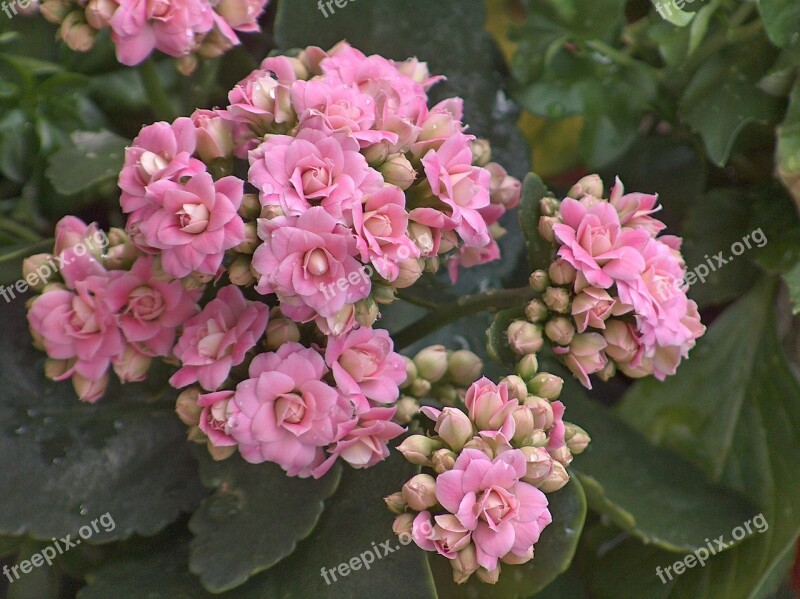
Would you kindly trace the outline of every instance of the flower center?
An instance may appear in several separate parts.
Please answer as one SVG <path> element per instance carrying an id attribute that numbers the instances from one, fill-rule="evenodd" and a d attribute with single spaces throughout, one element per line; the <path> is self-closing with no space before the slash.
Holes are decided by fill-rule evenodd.
<path id="1" fill-rule="evenodd" d="M 182 231 L 192 234 L 198 234 L 204 232 L 207 228 L 210 215 L 208 208 L 202 204 L 183 204 L 181 209 L 175 214 L 177 214 Z"/>
<path id="2" fill-rule="evenodd" d="M 289 424 L 297 424 L 301 422 L 305 416 L 306 412 L 306 406 L 302 397 L 294 393 L 281 395 L 275 402 L 275 414 L 278 425 Z"/>
<path id="3" fill-rule="evenodd" d="M 320 276 L 326 273 L 329 269 L 329 263 L 327 254 L 322 248 L 317 248 L 305 254 L 304 265 L 307 272 L 314 276 Z"/>

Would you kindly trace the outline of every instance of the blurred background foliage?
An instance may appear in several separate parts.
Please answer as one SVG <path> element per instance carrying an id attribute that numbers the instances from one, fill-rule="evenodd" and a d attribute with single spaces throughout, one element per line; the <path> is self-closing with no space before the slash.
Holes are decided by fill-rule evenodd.
<path id="1" fill-rule="evenodd" d="M 532 566 L 497 587 L 472 585 L 454 590 L 421 553 L 408 550 L 376 569 L 325 588 L 317 572 L 391 535 L 380 497 L 408 475 L 393 464 L 365 473 L 338 473 L 326 484 L 300 490 L 274 472 L 255 485 L 236 462 L 225 468 L 201 460 L 199 475 L 167 402 L 157 402 L 158 391 L 134 386 L 117 400 L 143 402 L 138 413 L 90 411 L 79 417 L 67 409 L 62 387 L 17 382 L 40 370 L 41 358 L 28 345 L 21 304 L 4 319 L 2 386 L 7 389 L 0 432 L 6 494 L 0 513 L 0 551 L 9 565 L 40 549 L 51 535 L 72 531 L 85 510 L 62 485 L 44 502 L 38 496 L 63 476 L 65 456 L 98 498 L 90 513 L 109 511 L 114 494 L 103 496 L 102 468 L 115 463 L 116 483 L 128 496 L 111 510 L 122 525 L 117 535 L 66 554 L 53 569 L 41 569 L 0 591 L 13 598 L 212 597 L 192 572 L 223 572 L 204 584 L 216 592 L 248 580 L 222 597 L 532 597 L 557 598 L 792 599 L 800 589 L 797 542 L 800 531 L 800 391 L 796 379 L 800 354 L 800 122 L 800 4 L 795 0 L 461 0 L 455 3 L 380 0 L 351 3 L 325 20 L 312 0 L 274 0 L 262 21 L 263 31 L 220 59 L 205 61 L 190 78 L 179 75 L 171 61 L 162 57 L 149 64 L 166 89 L 169 104 L 155 112 L 140 72 L 115 63 L 111 41 L 100 36 L 93 52 L 78 55 L 55 41 L 55 27 L 36 17 L 0 18 L 0 284 L 16 281 L 23 256 L 49 249 L 53 225 L 65 213 L 107 226 L 121 226 L 116 180 L 125 147 L 144 123 L 225 103 L 225 93 L 269 52 L 310 44 L 327 47 L 344 38 L 365 51 L 400 59 L 415 54 L 449 79 L 434 89 L 434 96 L 462 95 L 472 132 L 491 139 L 496 159 L 518 177 L 533 169 L 559 197 L 582 175 L 599 171 L 608 186 L 618 175 L 630 190 L 658 192 L 671 233 L 680 234 L 689 270 L 760 228 L 768 242 L 741 255 L 690 289 L 710 330 L 675 377 L 664 383 L 619 381 L 599 385 L 589 394 L 570 384 L 564 394 L 568 416 L 592 434 L 591 448 L 574 462 L 576 484 L 563 492 L 560 536 L 543 540 L 536 550 L 551 559 L 547 576 Z M 502 262 L 465 272 L 456 287 L 431 279 L 413 292 L 442 299 L 489 288 L 524 284 L 530 271 L 521 231 L 513 216 L 505 221 Z M 203 533 L 223 525 L 230 494 L 256 504 L 307 494 L 317 499 L 314 509 L 292 521 L 244 510 L 237 521 L 238 530 L 258 530 L 261 536 L 203 553 Z M 654 572 L 762 511 L 771 527 L 663 585 Z M 483 352 L 488 315 L 456 321 L 409 349 L 435 341 Z M 396 332 L 425 313 L 422 309 L 400 301 L 385 312 L 386 326 Z M 46 411 L 64 422 L 53 434 L 32 399 L 48 396 Z M 62 449 L 47 470 L 19 456 L 51 455 Z M 173 479 L 169 496 L 158 502 L 159 474 Z M 340 500 L 320 517 L 323 504 L 337 486 Z M 98 439 L 119 444 L 98 458 Z M 529 203 L 543 192 L 527 184 Z M 216 490 L 190 520 L 203 495 Z M 587 501 L 589 509 L 581 539 L 577 542 Z M 11 506 L 31 506 L 23 516 Z M 158 465 L 173 457 L 169 471 Z"/>

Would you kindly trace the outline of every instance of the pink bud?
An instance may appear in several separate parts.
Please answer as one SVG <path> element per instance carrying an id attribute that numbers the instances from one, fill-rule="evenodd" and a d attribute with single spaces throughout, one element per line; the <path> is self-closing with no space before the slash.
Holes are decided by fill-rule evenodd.
<path id="1" fill-rule="evenodd" d="M 457 456 L 453 451 L 443 448 L 434 452 L 431 458 L 432 467 L 437 474 L 441 474 L 446 471 L 450 470 L 454 467 Z"/>
<path id="2" fill-rule="evenodd" d="M 552 457 L 544 447 L 522 447 L 521 450 L 525 455 L 526 461 L 526 473 L 522 480 L 538 488 L 545 480 L 551 477 L 554 469 Z"/>
<path id="3" fill-rule="evenodd" d="M 555 236 L 553 230 L 553 226 L 560 223 L 561 219 L 559 217 L 545 216 L 541 216 L 537 228 L 537 230 L 542 238 L 551 243 L 555 241 Z"/>
<path id="4" fill-rule="evenodd" d="M 543 345 L 543 340 L 541 328 L 537 325 L 521 320 L 515 320 L 509 326 L 507 333 L 507 337 L 510 349 L 520 355 L 532 354 L 540 350 Z"/>
<path id="5" fill-rule="evenodd" d="M 233 262 L 228 269 L 228 275 L 231 282 L 235 285 L 242 287 L 247 287 L 255 284 L 256 280 L 251 267 L 252 260 L 252 256 L 245 254 L 240 254 Z"/>
<path id="6" fill-rule="evenodd" d="M 108 26 L 110 20 L 118 6 L 114 0 L 90 0 L 86 6 L 86 18 L 89 24 L 94 28 L 99 30 Z"/>
<path id="7" fill-rule="evenodd" d="M 569 475 L 563 465 L 557 461 L 553 461 L 552 465 L 553 467 L 552 472 L 539 483 L 538 488 L 545 493 L 550 493 L 558 490 L 564 486 L 569 480 Z"/>
<path id="8" fill-rule="evenodd" d="M 398 536 L 403 535 L 411 536 L 412 529 L 413 525 L 414 515 L 409 513 L 405 513 L 397 516 L 394 521 L 392 527 L 394 534 Z"/>
<path id="9" fill-rule="evenodd" d="M 509 375 L 501 379 L 500 383 L 505 383 L 508 389 L 509 397 L 522 401 L 527 397 L 527 389 L 525 381 L 520 376 L 514 375 Z"/>
<path id="10" fill-rule="evenodd" d="M 77 373 L 72 375 L 72 381 L 73 387 L 80 400 L 91 403 L 95 403 L 105 392 L 109 379 L 107 371 L 97 380 L 88 379 Z"/>
<path id="11" fill-rule="evenodd" d="M 591 196 L 595 198 L 602 198 L 604 189 L 602 179 L 596 174 L 592 174 L 583 177 L 574 185 L 570 189 L 567 195 L 571 198 L 576 199 L 580 199 L 585 196 Z"/>
<path id="12" fill-rule="evenodd" d="M 532 413 L 534 420 L 534 428 L 539 429 L 548 430 L 553 424 L 554 420 L 554 416 L 552 404 L 546 399 L 542 397 L 534 395 L 529 395 L 524 399 L 524 404 Z"/>
<path id="13" fill-rule="evenodd" d="M 530 276 L 529 283 L 532 290 L 537 293 L 543 293 L 547 289 L 550 284 L 549 275 L 543 270 L 535 270 Z"/>
<path id="14" fill-rule="evenodd" d="M 297 324 L 290 320 L 285 318 L 275 318 L 269 320 L 266 331 L 265 348 L 271 351 L 276 351 L 283 345 L 287 343 L 299 342 L 301 336 Z"/>
<path id="15" fill-rule="evenodd" d="M 405 511 L 406 507 L 405 501 L 401 492 L 396 492 L 383 498 L 389 510 L 397 514 L 401 514 Z"/>
<path id="16" fill-rule="evenodd" d="M 525 310 L 526 317 L 532 322 L 537 323 L 546 320 L 549 315 L 549 311 L 547 307 L 541 299 L 536 298 L 532 300 L 526 305 Z"/>
<path id="17" fill-rule="evenodd" d="M 571 454 L 576 455 L 584 451 L 591 439 L 584 429 L 572 423 L 565 423 L 565 440 L 569 449 Z"/>
<path id="18" fill-rule="evenodd" d="M 544 330 L 548 338 L 556 344 L 564 346 L 569 345 L 573 338 L 575 333 L 575 328 L 567 318 L 558 316 L 552 319 L 546 323 Z"/>
<path id="19" fill-rule="evenodd" d="M 95 42 L 96 30 L 86 23 L 84 12 L 76 10 L 69 13 L 62 22 L 59 31 L 59 35 L 72 50 L 79 52 L 85 52 L 91 49 Z"/>
<path id="20" fill-rule="evenodd" d="M 399 264 L 399 276 L 392 282 L 395 287 L 399 289 L 403 289 L 411 286 L 419 279 L 422 274 L 424 264 L 421 260 L 414 258 L 409 258 Z"/>
<path id="21" fill-rule="evenodd" d="M 527 354 L 520 359 L 515 368 L 515 372 L 522 380 L 529 380 L 535 376 L 538 369 L 538 360 L 535 354 Z"/>
<path id="22" fill-rule="evenodd" d="M 198 405 L 197 401 L 201 391 L 200 387 L 195 386 L 187 389 L 180 393 L 176 401 L 175 411 L 181 421 L 186 425 L 195 426 L 199 424 L 200 418 L 203 408 Z"/>
<path id="23" fill-rule="evenodd" d="M 442 443 L 435 439 L 430 438 L 423 435 L 411 435 L 404 440 L 397 448 L 409 462 L 420 465 L 430 465 L 430 458 L 433 452 L 442 447 Z"/>
<path id="24" fill-rule="evenodd" d="M 472 574 L 477 571 L 480 566 L 477 561 L 477 556 L 474 544 L 470 543 L 456 553 L 456 557 L 449 561 L 453 570 L 453 579 L 457 584 L 461 584 L 467 581 Z"/>
<path id="25" fill-rule="evenodd" d="M 402 190 L 408 189 L 416 180 L 417 174 L 408 159 L 403 154 L 397 153 L 388 156 L 378 169 L 381 173 L 386 183 L 394 185 Z"/>
<path id="26" fill-rule="evenodd" d="M 575 268 L 565 260 L 561 259 L 557 259 L 550 265 L 548 273 L 551 280 L 555 285 L 569 285 L 573 283 L 577 272 Z"/>
<path id="27" fill-rule="evenodd" d="M 202 161 L 208 163 L 218 159 L 226 159 L 232 157 L 234 147 L 232 122 L 221 117 L 215 111 L 199 109 L 192 114 L 191 118 L 196 128 L 197 140 L 196 151 Z"/>
<path id="28" fill-rule="evenodd" d="M 451 353 L 448 359 L 448 372 L 450 379 L 454 384 L 462 386 L 468 386 L 480 377 L 483 369 L 483 362 L 476 354 L 468 350 L 458 350 Z"/>
<path id="29" fill-rule="evenodd" d="M 530 393 L 540 396 L 546 399 L 552 400 L 557 399 L 560 394 L 563 384 L 563 379 L 550 373 L 543 372 L 536 375 L 528 384 L 528 389 Z"/>
<path id="30" fill-rule="evenodd" d="M 419 402 L 412 397 L 402 396 L 395 404 L 396 410 L 394 420 L 400 424 L 409 424 L 415 416 L 419 413 L 420 409 Z"/>
<path id="31" fill-rule="evenodd" d="M 490 571 L 485 568 L 481 567 L 476 571 L 476 575 L 478 579 L 485 583 L 490 584 L 496 584 L 499 579 L 501 568 L 499 563 L 494 569 Z"/>
<path id="32" fill-rule="evenodd" d="M 402 491 L 403 497 L 410 508 L 417 511 L 423 511 L 431 507 L 435 506 L 438 502 L 436 495 L 436 486 L 435 479 L 431 476 L 427 474 L 418 474 L 403 485 Z"/>
<path id="33" fill-rule="evenodd" d="M 131 382 L 138 382 L 144 380 L 151 363 L 152 359 L 138 351 L 133 345 L 127 344 L 124 349 L 122 354 L 116 357 L 113 361 L 113 368 L 122 383 Z"/>
<path id="34" fill-rule="evenodd" d="M 418 376 L 432 383 L 438 382 L 444 376 L 447 371 L 448 360 L 447 351 L 443 345 L 433 345 L 423 349 L 414 357 L 413 361 L 417 369 Z"/>
<path id="35" fill-rule="evenodd" d="M 570 294 L 566 289 L 558 287 L 547 287 L 542 298 L 545 303 L 548 307 L 552 311 L 564 314 L 568 313 L 570 309 Z"/>
<path id="36" fill-rule="evenodd" d="M 472 423 L 467 415 L 459 409 L 451 407 L 445 407 L 437 419 L 435 430 L 446 444 L 454 451 L 459 452 L 466 442 L 471 439 L 474 433 Z"/>

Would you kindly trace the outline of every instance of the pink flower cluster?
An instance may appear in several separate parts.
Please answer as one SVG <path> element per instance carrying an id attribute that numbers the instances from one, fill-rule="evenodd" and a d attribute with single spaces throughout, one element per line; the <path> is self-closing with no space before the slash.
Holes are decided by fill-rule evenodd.
<path id="1" fill-rule="evenodd" d="M 467 412 L 449 406 L 441 410 L 425 406 L 421 411 L 436 421 L 433 436 L 411 435 L 398 448 L 409 461 L 431 469 L 433 474 L 425 472 L 415 476 L 406 483 L 401 491 L 386 498 L 387 505 L 398 514 L 393 528 L 397 534 L 408 533 L 420 549 L 437 553 L 450 560 L 456 583 L 464 583 L 474 572 L 484 582 L 495 583 L 500 573 L 500 564 L 522 564 L 533 558 L 535 545 L 542 531 L 552 521 L 545 494 L 557 490 L 567 483 L 569 477 L 565 468 L 572 459 L 572 454 L 581 452 L 589 440 L 584 431 L 563 422 L 564 407 L 562 402 L 528 394 L 524 383 L 517 377 L 509 377 L 498 385 L 484 377 L 470 386 L 465 397 Z M 551 397 L 557 396 L 558 389 L 551 384 L 546 390 Z"/>
<path id="2" fill-rule="evenodd" d="M 92 0 L 86 1 L 42 0 L 41 11 L 45 18 L 61 25 L 59 35 L 75 51 L 88 51 L 93 45 L 97 31 L 110 28 L 118 62 L 130 66 L 141 64 L 155 49 L 181 60 L 179 64 L 184 73 L 193 70 L 197 55 L 207 58 L 218 56 L 240 43 L 237 32 L 259 32 L 258 20 L 269 0 Z"/>
<path id="3" fill-rule="evenodd" d="M 197 312 L 200 290 L 187 291 L 178 280 L 160 278 L 154 273 L 152 256 L 139 255 L 127 240 L 109 247 L 111 240 L 104 234 L 105 248 L 92 243 L 101 232 L 93 225 L 88 226 L 75 217 L 64 217 L 56 227 L 56 240 L 53 255 L 34 256 L 26 262 L 32 264 L 55 260 L 60 264 L 60 280 L 48 283 L 29 305 L 28 320 L 35 344 L 49 354 L 45 372 L 55 380 L 71 379 L 77 394 L 84 401 L 95 402 L 104 392 L 109 379 L 110 365 L 123 382 L 144 380 L 152 358 L 170 356 L 175 343 L 176 333 L 185 320 Z M 129 254 L 128 268 L 118 269 L 120 256 Z M 94 245 L 98 249 L 93 253 L 86 250 Z M 124 234 L 116 230 L 117 237 Z"/>
<path id="4" fill-rule="evenodd" d="M 616 367 L 633 378 L 653 374 L 659 381 L 675 373 L 678 365 L 704 332 L 695 302 L 687 298 L 683 281 L 686 270 L 680 251 L 681 238 L 659 234 L 666 226 L 651 215 L 658 210 L 656 194 L 626 193 L 618 178 L 607 199 L 602 199 L 602 184 L 595 174 L 581 180 L 555 210 L 552 206 L 539 223 L 540 232 L 555 244 L 558 258 L 551 266 L 547 276 L 534 274 L 532 284 L 543 292 L 543 299 L 552 317 L 544 326 L 545 333 L 554 342 L 554 351 L 586 387 L 590 387 L 589 374 L 597 373 L 603 378 L 611 377 Z M 545 209 L 553 202 L 548 198 L 541 203 Z M 573 326 L 561 315 L 572 316 Z"/>
<path id="5" fill-rule="evenodd" d="M 330 337 L 327 348 L 307 347 L 295 342 L 284 343 L 277 351 L 257 355 L 250 364 L 247 378 L 238 383 L 235 389 L 200 395 L 197 404 L 202 407 L 198 425 L 213 445 L 221 447 L 237 446 L 241 455 L 251 463 L 273 462 L 281 466 L 289 476 L 322 477 L 339 457 L 358 469 L 369 467 L 388 457 L 387 443 L 404 431 L 403 427 L 391 421 L 396 409 L 390 405 L 398 399 L 400 385 L 405 378 L 405 364 L 401 356 L 393 352 L 393 344 L 386 331 L 362 327 L 337 338 Z"/>

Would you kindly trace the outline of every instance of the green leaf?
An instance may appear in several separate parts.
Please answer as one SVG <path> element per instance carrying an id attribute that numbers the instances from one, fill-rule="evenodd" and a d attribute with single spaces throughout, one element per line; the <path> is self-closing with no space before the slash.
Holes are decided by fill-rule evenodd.
<path id="1" fill-rule="evenodd" d="M 546 269 L 551 261 L 553 251 L 552 244 L 541 237 L 538 231 L 538 225 L 540 218 L 540 199 L 552 195 L 538 176 L 534 173 L 530 173 L 524 178 L 519 209 L 519 216 L 520 224 L 527 248 L 531 272 L 538 269 Z"/>
<path id="2" fill-rule="evenodd" d="M 711 599 L 748 599 L 764 596 L 777 586 L 794 551 L 800 528 L 800 479 L 797 475 L 797 463 L 800 458 L 800 387 L 787 362 L 775 330 L 774 281 L 764 279 L 718 318 L 675 376 L 662 383 L 649 379 L 637 383 L 625 397 L 621 409 L 622 415 L 655 442 L 672 448 L 696 463 L 714 480 L 739 490 L 761 506 L 768 528 L 735 548 L 712 558 L 703 570 L 691 570 L 680 576 L 668 597 L 675 598 L 702 596 Z M 729 539 L 733 531 L 719 530 Z"/>
<path id="3" fill-rule="evenodd" d="M 0 390 L 0 453 L 5 461 L 0 473 L 0 484 L 4 497 L 0 509 L 0 534 L 26 535 L 45 540 L 70 534 L 75 539 L 80 529 L 107 512 L 115 525 L 108 532 L 102 524 L 87 542 L 99 543 L 128 538 L 134 533 L 153 534 L 178 517 L 180 512 L 194 509 L 203 493 L 185 437 L 185 428 L 175 416 L 172 393 L 165 398 L 166 380 L 124 385 L 111 384 L 106 395 L 94 405 L 79 402 L 68 382 L 56 383 L 43 378 L 44 354 L 34 349 L 27 328 L 24 300 L 19 297 L 9 304 L 0 303 L 0 316 L 4 323 L 4 333 L 0 338 Z"/>
<path id="4" fill-rule="evenodd" d="M 767 36 L 775 44 L 781 47 L 797 47 L 800 43 L 800 5 L 793 0 L 758 0 L 757 3 Z"/>
<path id="5" fill-rule="evenodd" d="M 393 515 L 386 508 L 383 497 L 398 490 L 418 469 L 393 450 L 388 460 L 365 470 L 345 469 L 338 489 L 310 537 L 300 543 L 294 553 L 269 570 L 255 577 L 231 594 L 237 599 L 261 599 L 275 597 L 361 599 L 366 597 L 432 599 L 436 596 L 425 552 L 413 545 L 402 546 L 392 531 Z M 340 564 L 349 568 L 359 564 L 348 572 Z"/>
<path id="6" fill-rule="evenodd" d="M 298 540 L 305 538 L 314 528 L 324 507 L 323 501 L 334 492 L 339 481 L 341 470 L 338 466 L 320 480 L 290 477 L 277 465 L 269 463 L 255 465 L 247 463 L 237 455 L 216 463 L 203 450 L 200 461 L 200 474 L 205 486 L 216 487 L 216 491 L 202 503 L 190 520 L 189 528 L 195 535 L 191 545 L 190 568 L 210 591 L 217 593 L 239 586 L 253 575 L 274 565 L 294 550 Z"/>
<path id="7" fill-rule="evenodd" d="M 755 246 L 748 250 L 748 257 L 752 257 L 758 264 L 771 273 L 781 273 L 789 271 L 800 259 L 800 218 L 794 205 L 783 187 L 773 180 L 772 183 L 755 187 L 748 192 L 752 215 L 748 228 L 752 239 L 750 245 Z"/>
<path id="8" fill-rule="evenodd" d="M 46 174 L 56 191 L 63 195 L 72 195 L 102 183 L 116 180 L 124 160 L 124 150 L 129 141 L 109 131 L 99 132 L 76 132 L 71 135 L 75 147 L 65 147 L 51 155 Z"/>
<path id="9" fill-rule="evenodd" d="M 696 13 L 690 12 L 685 12 L 677 7 L 671 0 L 650 0 L 660 17 L 672 24 L 678 27 L 684 27 L 693 21 Z"/>
<path id="10" fill-rule="evenodd" d="M 685 90 L 680 104 L 684 120 L 702 137 L 711 160 L 720 166 L 725 166 L 738 136 L 749 123 L 771 124 L 780 116 L 782 104 L 780 100 L 764 92 L 755 85 L 763 73 L 766 65 L 770 65 L 776 56 L 775 48 L 759 40 L 727 47 L 712 56 L 698 69 Z"/>
<path id="11" fill-rule="evenodd" d="M 778 175 L 793 197 L 796 204 L 800 207 L 800 79 L 796 79 L 792 88 L 789 99 L 789 104 L 783 121 L 777 129 L 778 138 L 776 152 L 776 156 Z"/>
<path id="12" fill-rule="evenodd" d="M 502 310 L 495 315 L 486 333 L 487 340 L 486 347 L 489 357 L 496 362 L 501 365 L 511 368 L 519 361 L 520 356 L 514 353 L 509 346 L 508 340 L 507 329 L 513 320 L 526 318 L 522 308 L 509 308 L 511 309 Z"/>
<path id="13" fill-rule="evenodd" d="M 586 498 L 579 482 L 573 476 L 569 483 L 558 491 L 547 495 L 553 522 L 543 530 L 540 538 L 534 547 L 534 559 L 522 565 L 501 565 L 501 574 L 497 585 L 488 585 L 479 581 L 474 574 L 465 584 L 457 585 L 453 582 L 452 569 L 448 560 L 436 554 L 430 554 L 429 559 L 436 583 L 438 599 L 522 599 L 534 595 L 551 583 L 558 575 L 567 570 L 572 561 L 586 516 Z"/>
<path id="14" fill-rule="evenodd" d="M 757 512 L 755 505 L 737 493 L 710 482 L 702 471 L 674 453 L 652 445 L 639 433 L 623 422 L 610 410 L 587 398 L 582 388 L 573 379 L 566 379 L 562 398 L 567 407 L 566 415 L 570 421 L 580 423 L 591 435 L 592 441 L 584 452 L 575 458 L 572 465 L 584 487 L 591 509 L 609 517 L 615 524 L 646 542 L 676 552 L 688 552 L 705 545 L 705 539 L 730 530 Z"/>
<path id="15" fill-rule="evenodd" d="M 792 313 L 796 315 L 796 314 L 800 313 L 800 262 L 791 270 L 782 276 L 789 290 L 790 297 L 792 302 Z"/>

